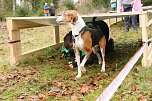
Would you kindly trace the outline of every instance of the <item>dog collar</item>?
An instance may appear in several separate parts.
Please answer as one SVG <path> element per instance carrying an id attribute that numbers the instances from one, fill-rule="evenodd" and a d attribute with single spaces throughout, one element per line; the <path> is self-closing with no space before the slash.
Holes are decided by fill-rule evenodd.
<path id="1" fill-rule="evenodd" d="M 79 32 L 79 34 L 84 33 L 86 29 L 87 26 L 84 26 Z"/>
<path id="2" fill-rule="evenodd" d="M 75 39 L 77 36 L 79 36 L 79 34 L 80 34 L 84 33 L 86 29 L 86 26 L 85 26 L 80 30 L 78 35 L 75 35 L 73 35 Z"/>

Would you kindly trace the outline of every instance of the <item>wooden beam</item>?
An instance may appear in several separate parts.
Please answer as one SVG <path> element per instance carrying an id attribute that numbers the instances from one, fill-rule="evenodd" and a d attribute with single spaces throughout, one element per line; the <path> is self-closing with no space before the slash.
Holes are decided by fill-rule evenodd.
<path id="1" fill-rule="evenodd" d="M 13 25 L 13 21 L 12 20 L 8 20 L 7 23 L 7 27 L 9 30 L 8 29 L 9 33 L 9 39 L 10 45 L 9 43 L 10 49 L 10 64 L 12 65 L 16 65 L 19 60 L 20 59 L 16 57 L 20 56 L 21 52 L 21 48 L 20 35 L 20 30 L 15 29 L 17 30 L 12 30 Z"/>
<path id="2" fill-rule="evenodd" d="M 150 43 L 148 47 L 148 63 L 149 63 L 148 67 L 152 66 L 152 43 Z"/>
<path id="3" fill-rule="evenodd" d="M 152 43 L 150 43 L 148 47 L 148 53 L 149 55 L 152 50 Z"/>
<path id="4" fill-rule="evenodd" d="M 59 26 L 54 26 L 55 30 L 54 37 L 54 43 L 56 44 L 60 42 L 60 40 L 59 36 L 60 38 L 59 33 Z"/>
<path id="5" fill-rule="evenodd" d="M 148 18 L 147 17 L 147 13 L 144 13 L 140 15 L 140 19 L 143 19 L 141 20 L 140 20 L 142 24 L 142 41 L 145 42 L 148 40 L 147 28 L 147 24 Z M 145 43 L 145 48 L 143 53 L 142 66 L 144 67 L 148 67 L 148 60 L 147 62 L 148 56 L 148 43 Z"/>
<path id="6" fill-rule="evenodd" d="M 15 30 L 16 29 L 20 29 L 34 27 L 38 27 L 52 25 L 58 25 L 56 21 L 56 18 L 58 18 L 54 16 L 50 16 L 48 17 L 9 17 L 5 19 L 8 20 L 13 20 L 14 22 L 14 24 L 12 28 Z M 94 17 L 96 17 L 100 20 L 115 18 L 117 17 L 117 18 L 126 16 L 135 15 L 143 14 L 140 12 L 125 12 L 123 13 L 103 13 L 95 14 L 81 15 L 81 17 L 85 20 L 83 21 L 88 22 L 92 21 L 93 16 Z"/>
<path id="7" fill-rule="evenodd" d="M 36 54 L 40 54 L 44 52 L 44 51 L 50 47 L 55 48 L 53 49 L 57 49 L 60 48 L 63 44 L 64 43 L 60 43 L 53 45 L 49 45 L 35 50 L 24 53 L 23 53 L 15 58 L 21 61 L 25 60 L 26 59 L 31 56 L 35 55 Z M 51 54 L 51 53 L 50 52 L 50 54 Z"/>
<path id="8" fill-rule="evenodd" d="M 148 25 L 149 27 L 152 23 L 152 19 L 148 21 Z"/>
<path id="9" fill-rule="evenodd" d="M 147 58 L 148 62 L 148 67 L 152 66 L 152 50 L 148 55 L 148 60 Z"/>

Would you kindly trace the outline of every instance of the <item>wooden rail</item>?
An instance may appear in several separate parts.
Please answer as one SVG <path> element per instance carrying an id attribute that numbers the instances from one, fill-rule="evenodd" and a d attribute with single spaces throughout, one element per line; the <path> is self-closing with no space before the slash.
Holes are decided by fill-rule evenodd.
<path id="1" fill-rule="evenodd" d="M 33 51 L 34 52 L 22 53 L 21 52 L 21 44 L 20 33 L 20 29 L 22 29 L 36 27 L 48 26 L 53 25 L 55 29 L 54 35 L 54 39 L 55 39 L 53 47 L 58 48 L 56 47 L 60 47 L 61 43 L 60 44 L 59 31 L 59 26 L 56 22 L 56 17 L 9 17 L 5 20 L 7 20 L 7 26 L 9 33 L 10 46 L 10 50 L 11 54 L 10 59 L 10 63 L 11 65 L 15 65 L 20 61 L 33 54 L 38 53 L 43 50 L 47 48 L 48 47 L 43 47 L 42 49 Z M 152 22 L 148 22 L 147 16 L 147 12 L 133 12 L 135 13 L 129 12 L 126 12 L 122 13 L 108 13 L 96 14 L 84 15 L 80 16 L 85 20 L 83 21 L 87 22 L 92 20 L 92 17 L 97 17 L 97 20 L 103 20 L 107 19 L 116 18 L 127 16 L 135 15 L 139 15 L 141 20 L 140 20 L 142 24 L 141 23 L 142 31 L 142 39 L 143 41 L 147 41 L 148 40 L 147 29 L 146 29 Z M 148 57 L 149 56 L 147 52 L 151 50 L 151 45 L 148 51 L 148 43 L 147 42 L 143 55 L 142 65 L 146 67 L 149 66 L 151 66 L 152 62 Z M 149 53 L 150 54 L 152 54 L 152 51 Z M 150 57 L 151 59 L 152 57 L 152 56 Z"/>

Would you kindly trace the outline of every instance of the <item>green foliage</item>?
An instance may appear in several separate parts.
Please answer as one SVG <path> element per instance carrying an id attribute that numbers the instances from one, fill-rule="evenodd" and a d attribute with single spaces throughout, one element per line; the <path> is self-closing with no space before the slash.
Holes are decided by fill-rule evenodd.
<path id="1" fill-rule="evenodd" d="M 5 12 L 0 12 L 0 21 L 4 21 L 5 19 Z"/>
<path id="2" fill-rule="evenodd" d="M 50 6 L 50 3 L 53 3 L 55 8 L 57 9 L 58 8 L 58 4 L 57 0 L 26 0 L 29 1 L 32 5 L 32 10 L 33 14 L 40 16 L 43 16 L 44 15 L 43 11 L 43 7 L 45 3 L 48 3 L 48 6 Z"/>
<path id="3" fill-rule="evenodd" d="M 151 0 L 142 0 L 142 2 L 152 2 Z"/>
<path id="4" fill-rule="evenodd" d="M 63 2 L 63 6 L 64 6 L 69 10 L 74 10 L 75 8 L 74 2 L 71 0 L 64 0 Z"/>
<path id="5" fill-rule="evenodd" d="M 10 12 L 14 11 L 13 10 L 13 0 L 3 0 L 4 6 L 3 6 L 5 11 Z"/>
<path id="6" fill-rule="evenodd" d="M 0 21 L 5 21 L 7 19 L 5 18 L 13 15 L 13 13 L 12 12 L 0 11 Z"/>
<path id="7" fill-rule="evenodd" d="M 15 12 L 15 16 L 20 17 L 26 17 L 31 15 L 31 13 L 30 9 L 26 6 L 20 6 L 19 8 L 18 6 Z"/>
<path id="8" fill-rule="evenodd" d="M 110 4 L 110 1 L 108 0 L 93 0 L 93 6 L 98 8 L 99 7 L 103 7 L 108 8 Z"/>

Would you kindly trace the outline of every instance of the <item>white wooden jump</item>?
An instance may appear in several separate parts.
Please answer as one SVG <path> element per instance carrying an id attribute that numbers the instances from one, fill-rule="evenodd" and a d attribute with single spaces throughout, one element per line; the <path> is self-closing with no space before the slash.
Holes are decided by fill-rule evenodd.
<path id="1" fill-rule="evenodd" d="M 27 57 L 31 55 L 39 52 L 51 46 L 52 45 L 41 48 L 43 49 L 36 50 L 32 52 L 25 53 L 21 53 L 21 44 L 20 33 L 20 29 L 30 28 L 37 27 L 48 26 L 53 25 L 55 29 L 54 37 L 55 41 L 53 47 L 60 47 L 61 43 L 60 44 L 59 31 L 59 26 L 56 22 L 56 17 L 9 17 L 5 20 L 7 20 L 7 27 L 9 32 L 10 54 L 10 63 L 11 65 L 15 65 L 20 61 L 27 58 Z M 142 41 L 145 42 L 148 40 L 147 27 L 152 23 L 151 19 L 149 22 L 147 16 L 147 12 L 145 11 L 143 12 L 137 12 L 131 13 L 133 12 L 117 13 L 106 13 L 98 14 L 82 15 L 81 17 L 87 22 L 92 20 L 92 17 L 96 17 L 99 19 L 105 20 L 106 19 L 116 18 L 127 16 L 135 15 L 139 15 L 141 20 L 140 21 L 142 29 Z M 147 43 L 144 50 L 142 62 L 142 66 L 147 67 L 152 65 L 152 59 L 151 61 L 152 55 L 152 45 L 150 44 L 148 48 L 148 43 Z"/>

